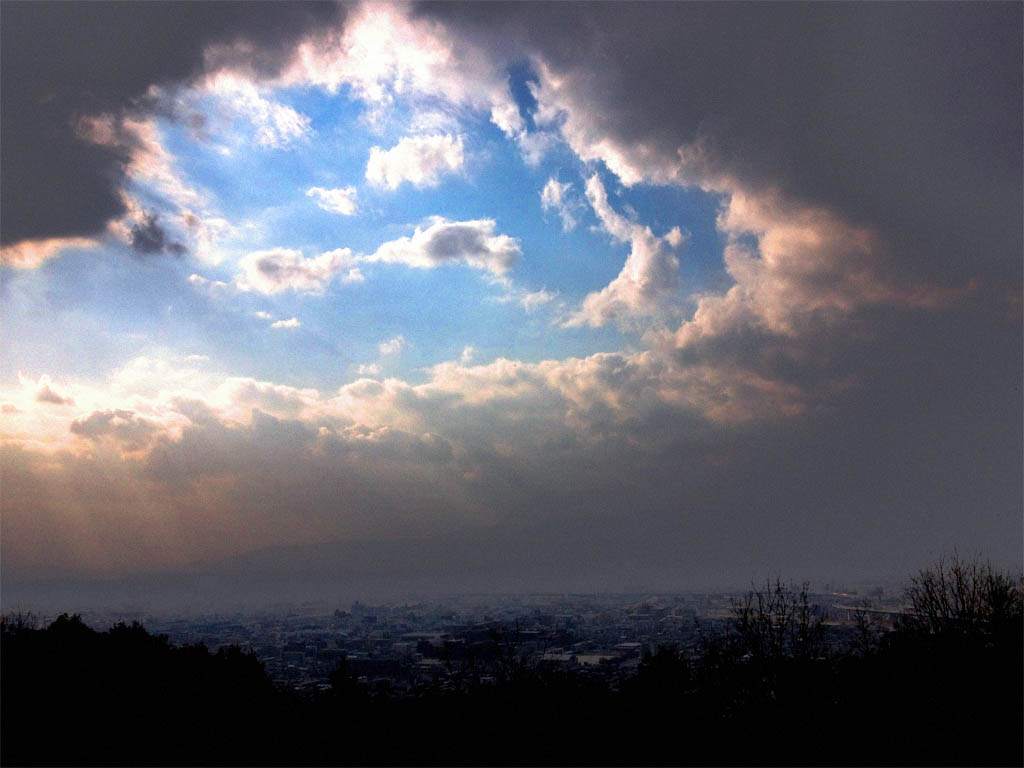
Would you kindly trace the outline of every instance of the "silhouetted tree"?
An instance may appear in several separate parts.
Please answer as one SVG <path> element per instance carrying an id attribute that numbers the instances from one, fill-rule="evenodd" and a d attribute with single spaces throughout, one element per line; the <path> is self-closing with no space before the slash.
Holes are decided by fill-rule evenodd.
<path id="1" fill-rule="evenodd" d="M 853 613 L 855 628 L 855 633 L 849 650 L 856 655 L 863 657 L 869 656 L 877 651 L 880 643 L 882 630 L 868 608 L 866 600 Z"/>
<path id="2" fill-rule="evenodd" d="M 757 664 L 772 665 L 787 659 L 807 659 L 816 657 L 823 651 L 821 619 L 810 602 L 807 583 L 802 584 L 799 591 L 777 579 L 774 583 L 766 582 L 763 588 L 752 589 L 741 598 L 733 600 L 730 628 L 737 634 L 741 649 Z"/>
<path id="3" fill-rule="evenodd" d="M 982 562 L 978 559 L 964 560 L 956 554 L 949 558 L 941 558 L 933 567 L 922 570 L 912 578 L 906 594 L 911 610 L 904 620 L 906 627 L 934 634 L 956 633 L 968 635 L 993 634 L 1020 623 L 1024 614 L 1024 593 L 1022 580 L 995 570 L 989 562 Z"/>

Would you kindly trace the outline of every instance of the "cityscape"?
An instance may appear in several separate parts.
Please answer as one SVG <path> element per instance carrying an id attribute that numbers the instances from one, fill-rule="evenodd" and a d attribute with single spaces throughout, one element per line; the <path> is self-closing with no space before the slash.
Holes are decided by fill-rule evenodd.
<path id="1" fill-rule="evenodd" d="M 82 618 L 99 630 L 121 621 L 141 623 L 151 634 L 164 635 L 176 646 L 203 644 L 212 652 L 235 646 L 258 659 L 275 685 L 302 693 L 329 690 L 329 678 L 343 660 L 345 672 L 369 692 L 401 697 L 463 690 L 470 687 L 492 685 L 513 665 L 570 671 L 614 689 L 636 673 L 640 662 L 664 648 L 693 653 L 703 640 L 722 634 L 733 614 L 737 594 L 622 594 L 590 595 L 468 595 L 423 602 L 354 603 L 334 610 L 317 603 L 280 608 L 274 612 L 186 617 L 151 616 L 132 612 L 85 613 Z M 821 619 L 827 646 L 843 652 L 857 641 L 858 614 L 871 616 L 872 631 L 881 636 L 903 606 L 901 593 L 888 595 L 882 587 L 865 587 L 861 591 L 808 593 L 816 616 Z"/>

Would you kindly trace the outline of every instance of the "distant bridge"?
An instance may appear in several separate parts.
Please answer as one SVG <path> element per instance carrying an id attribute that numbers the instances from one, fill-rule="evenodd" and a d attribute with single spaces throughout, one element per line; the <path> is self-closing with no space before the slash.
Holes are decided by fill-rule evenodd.
<path id="1" fill-rule="evenodd" d="M 831 607 L 842 610 L 867 613 L 891 615 L 904 616 L 914 616 L 918 614 L 911 611 L 889 609 L 871 608 L 856 606 L 833 604 Z"/>

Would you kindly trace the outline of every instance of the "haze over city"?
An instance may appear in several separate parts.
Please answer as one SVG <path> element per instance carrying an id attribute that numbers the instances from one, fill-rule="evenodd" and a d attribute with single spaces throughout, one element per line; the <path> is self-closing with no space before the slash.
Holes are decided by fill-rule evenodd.
<path id="1" fill-rule="evenodd" d="M 2 3 L 2 213 L 0 425 L 3 607 L 218 603 L 456 593 L 673 591 L 741 587 L 770 574 L 812 582 L 891 583 L 956 549 L 1018 573 L 1022 564 L 1022 28 L 1020 3 L 569 3 Z"/>

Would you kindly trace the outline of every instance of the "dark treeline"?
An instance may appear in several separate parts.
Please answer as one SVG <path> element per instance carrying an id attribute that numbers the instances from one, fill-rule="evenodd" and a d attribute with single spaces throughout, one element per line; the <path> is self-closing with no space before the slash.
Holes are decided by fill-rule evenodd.
<path id="1" fill-rule="evenodd" d="M 698 651 L 684 654 L 666 647 L 642 661 L 638 673 L 615 692 L 567 671 L 526 663 L 507 653 L 497 684 L 401 699 L 370 695 L 340 666 L 331 678 L 331 690 L 310 699 L 274 688 L 257 659 L 234 648 L 213 653 L 203 646 L 175 647 L 135 623 L 97 632 L 66 614 L 42 629 L 20 618 L 4 619 L 2 638 L 2 759 L 3 765 L 313 765 L 317 764 L 616 765 L 684 764 L 719 765 L 1020 765 L 1024 759 L 1024 687 L 1021 583 L 984 566 L 954 559 L 916 576 L 908 589 L 908 611 L 892 631 L 878 632 L 864 614 L 854 644 L 839 651 L 824 644 L 821 624 L 804 591 L 770 583 L 737 601 L 727 631 L 703 638 Z"/>

